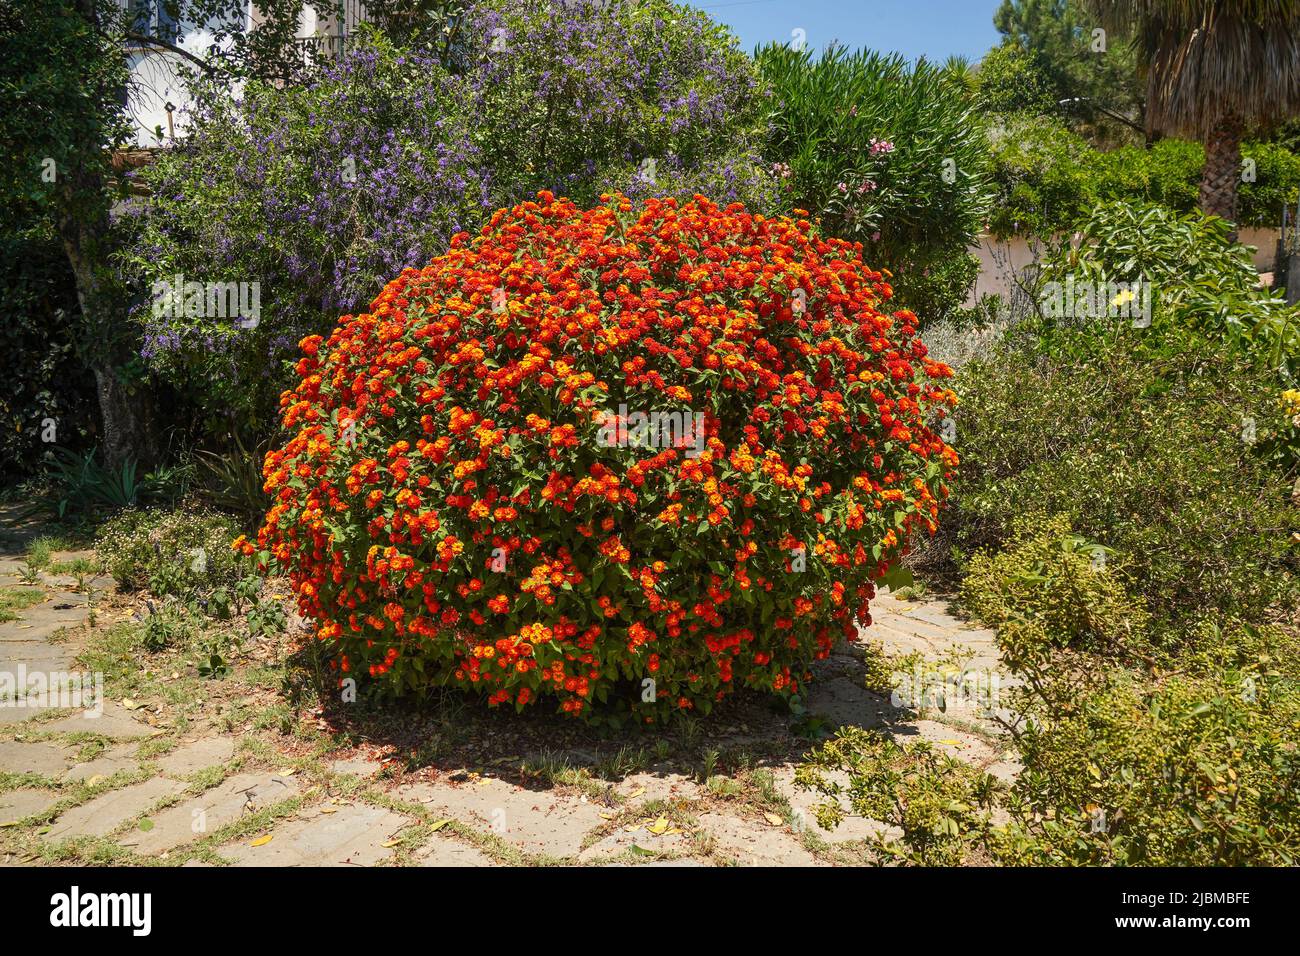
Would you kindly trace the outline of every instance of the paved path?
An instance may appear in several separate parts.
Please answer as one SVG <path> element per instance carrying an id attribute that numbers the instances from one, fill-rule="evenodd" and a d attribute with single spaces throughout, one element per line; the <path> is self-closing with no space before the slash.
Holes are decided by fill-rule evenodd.
<path id="1" fill-rule="evenodd" d="M 790 720 L 759 706 L 703 731 L 700 741 L 639 738 L 621 747 L 589 739 L 564 742 L 543 724 L 540 739 L 529 739 L 510 715 L 467 719 L 462 712 L 398 744 L 376 731 L 345 727 L 319 710 L 294 715 L 277 683 L 258 676 L 282 667 L 287 648 L 273 643 L 251 647 L 231 680 L 189 683 L 184 690 L 108 700 L 97 717 L 69 708 L 0 707 L 0 864 L 165 862 L 174 865 L 329 865 L 480 866 L 551 863 L 678 866 L 864 863 L 864 843 L 884 826 L 853 818 L 831 833 L 818 828 L 811 809 L 818 800 L 794 786 L 794 767 L 811 742 L 790 735 Z M 901 713 L 886 696 L 866 689 L 861 650 L 845 650 L 823 662 L 807 708 L 832 723 L 875 726 L 906 739 L 923 739 L 1006 780 L 1016 772 L 981 715 L 946 712 Z M 72 670 L 83 652 L 133 613 L 130 603 L 110 598 L 91 628 L 84 596 L 70 591 L 67 580 L 44 580 L 49 599 L 0 627 L 0 672 Z M 968 646 L 970 668 L 995 668 L 992 633 L 963 625 L 940 600 L 900 601 L 885 595 L 872 606 L 875 622 L 865 636 L 893 654 L 917 653 L 934 664 Z M 133 665 L 159 688 L 180 687 L 193 660 L 154 664 L 141 651 Z M 0 587 L 15 584 L 22 550 L 11 543 L 0 555 Z"/>

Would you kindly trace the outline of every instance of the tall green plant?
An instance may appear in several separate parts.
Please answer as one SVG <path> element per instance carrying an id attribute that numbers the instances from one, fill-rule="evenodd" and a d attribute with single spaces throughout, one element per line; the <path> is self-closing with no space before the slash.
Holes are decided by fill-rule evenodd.
<path id="1" fill-rule="evenodd" d="M 923 60 L 911 66 L 898 55 L 832 46 L 815 59 L 809 51 L 773 44 L 755 52 L 761 74 L 771 88 L 771 113 L 767 152 L 784 184 L 787 205 L 809 210 L 833 234 L 865 243 L 867 261 L 886 265 L 902 280 L 901 297 L 910 305 L 907 282 L 920 284 L 924 271 L 965 252 L 983 228 L 990 201 L 989 164 L 985 128 L 966 83 L 952 70 Z M 929 303 L 940 310 L 955 305 L 950 294 L 942 304 Z"/>

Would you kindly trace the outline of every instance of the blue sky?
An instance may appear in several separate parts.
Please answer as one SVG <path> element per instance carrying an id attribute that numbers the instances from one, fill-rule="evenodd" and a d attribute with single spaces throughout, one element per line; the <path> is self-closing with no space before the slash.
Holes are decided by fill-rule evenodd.
<path id="1" fill-rule="evenodd" d="M 706 11 L 711 17 L 730 26 L 746 51 L 769 41 L 790 42 L 793 30 L 804 29 L 807 45 L 815 50 L 836 39 L 853 49 L 862 46 L 884 51 L 897 51 L 910 61 L 922 56 L 939 61 L 954 53 L 976 60 L 1000 39 L 991 21 L 1000 0 L 697 0 L 690 4 Z"/>

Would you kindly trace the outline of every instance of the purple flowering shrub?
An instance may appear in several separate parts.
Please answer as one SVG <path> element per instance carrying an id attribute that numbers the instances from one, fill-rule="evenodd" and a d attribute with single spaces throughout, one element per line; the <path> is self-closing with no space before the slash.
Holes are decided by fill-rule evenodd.
<path id="1" fill-rule="evenodd" d="M 454 232 L 476 228 L 484 214 L 494 208 L 482 159 L 469 134 L 457 81 L 428 56 L 396 50 L 376 35 L 370 43 L 320 73 L 307 86 L 280 88 L 250 80 L 238 100 L 219 90 L 204 91 L 188 137 L 163 154 L 147 175 L 153 196 L 131 259 L 143 281 L 143 299 L 132 315 L 144 328 L 143 356 L 155 371 L 190 390 L 199 406 L 232 412 L 236 423 L 263 432 L 271 424 L 276 401 L 288 378 L 281 367 L 303 336 L 329 329 L 340 314 L 363 308 L 391 276 L 443 252 Z M 237 309 L 213 285 L 242 282 Z M 198 285 L 169 298 L 177 279 Z"/>
<path id="2" fill-rule="evenodd" d="M 476 119 L 471 135 L 492 169 L 495 186 L 512 202 L 545 188 L 583 204 L 596 203 L 601 192 L 620 191 L 632 198 L 701 193 L 722 204 L 739 200 L 756 212 L 777 212 L 777 182 L 760 156 L 767 105 L 753 61 L 740 49 L 734 35 L 703 13 L 661 0 L 482 0 L 471 6 L 460 29 L 457 63 Z"/>
<path id="3" fill-rule="evenodd" d="M 257 434 L 271 427 L 278 395 L 290 379 L 284 361 L 302 337 L 330 330 L 340 314 L 360 310 L 403 268 L 424 266 L 459 230 L 476 231 L 494 209 L 532 197 L 542 188 L 593 205 L 601 192 L 618 190 L 634 198 L 701 193 L 722 204 L 739 199 L 755 212 L 778 212 L 778 181 L 759 154 L 768 106 L 754 66 L 725 27 L 668 0 L 484 0 L 469 5 L 456 24 L 456 40 L 429 52 L 401 50 L 372 30 L 359 47 L 300 87 L 249 81 L 238 99 L 218 87 L 202 90 L 187 139 L 165 152 L 147 174 L 152 196 L 130 259 L 143 290 L 133 316 L 144 328 L 143 356 L 154 371 L 186 390 L 223 431 L 233 423 Z M 257 317 L 210 307 L 211 286 L 223 283 L 258 284 Z"/>

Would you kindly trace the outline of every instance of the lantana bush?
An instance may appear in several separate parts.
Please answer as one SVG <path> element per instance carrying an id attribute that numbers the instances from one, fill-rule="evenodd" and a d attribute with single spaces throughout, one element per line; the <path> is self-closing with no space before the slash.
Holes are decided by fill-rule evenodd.
<path id="1" fill-rule="evenodd" d="M 257 543 L 289 573 L 302 613 L 329 649 L 338 680 L 368 679 L 397 694 L 451 684 L 474 690 L 491 705 L 543 704 L 588 720 L 653 723 L 679 710 L 705 713 L 740 687 L 795 698 L 808 686 L 810 664 L 870 620 L 868 602 L 916 534 L 933 533 L 957 457 L 939 436 L 953 402 L 947 367 L 928 359 L 910 311 L 886 311 L 891 286 L 861 260 L 860 246 L 822 237 L 808 218 L 767 218 L 702 198 L 633 200 L 609 193 L 591 210 L 542 191 L 536 199 L 496 213 L 475 238 L 459 233 L 446 254 L 393 280 L 364 314 L 344 316 L 332 335 L 304 339 L 297 386 L 281 398 L 287 439 L 265 462 L 266 489 L 275 498 Z"/>

